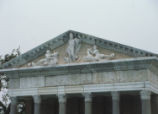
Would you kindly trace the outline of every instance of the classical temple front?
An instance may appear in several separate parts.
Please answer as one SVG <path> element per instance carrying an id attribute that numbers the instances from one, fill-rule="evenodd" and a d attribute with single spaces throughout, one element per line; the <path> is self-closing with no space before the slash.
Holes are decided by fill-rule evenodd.
<path id="1" fill-rule="evenodd" d="M 15 58 L 1 65 L 0 73 L 6 74 L 9 78 L 9 92 L 12 101 L 10 114 L 17 114 L 17 106 L 20 102 L 24 104 L 24 114 L 158 114 L 158 55 L 153 53 L 132 47 L 96 37 L 86 34 L 70 30 L 54 38 Z"/>

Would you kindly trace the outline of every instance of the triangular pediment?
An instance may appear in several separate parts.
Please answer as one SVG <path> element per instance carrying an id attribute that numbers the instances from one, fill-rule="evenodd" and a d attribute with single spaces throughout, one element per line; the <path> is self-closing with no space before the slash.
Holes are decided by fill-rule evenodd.
<path id="1" fill-rule="evenodd" d="M 68 59 L 66 51 L 68 47 L 68 44 L 67 43 L 53 50 L 50 50 L 50 57 L 51 55 L 54 56 L 56 54 L 58 54 L 57 57 L 54 58 L 52 62 L 54 63 L 51 64 L 48 57 L 47 56 L 47 51 L 46 54 L 32 61 L 27 64 L 21 67 L 28 67 L 32 65 L 33 66 L 48 66 L 49 62 L 51 66 L 52 65 L 64 64 L 79 63 L 90 62 L 105 61 L 119 59 L 130 58 L 132 57 L 125 54 L 119 53 L 115 51 L 113 51 L 106 49 L 98 47 L 97 48 L 95 51 L 98 51 L 98 54 L 101 54 L 99 55 L 103 57 L 98 57 L 97 59 L 96 55 L 90 54 L 91 55 L 86 54 L 88 53 L 88 49 L 92 49 L 93 51 L 94 45 L 89 44 L 82 42 L 81 45 L 79 52 L 75 55 L 77 56 L 76 60 L 68 62 L 67 59 Z M 44 63 L 45 62 L 47 63 Z"/>
<path id="2" fill-rule="evenodd" d="M 56 37 L 29 51 L 21 55 L 2 65 L 2 68 L 26 67 L 39 66 L 47 66 L 63 64 L 80 63 L 89 62 L 106 61 L 120 59 L 129 58 L 140 57 L 157 56 L 157 54 L 156 54 L 142 50 L 128 46 L 124 45 L 114 42 L 99 38 L 93 36 L 78 32 L 74 31 L 68 31 Z"/>

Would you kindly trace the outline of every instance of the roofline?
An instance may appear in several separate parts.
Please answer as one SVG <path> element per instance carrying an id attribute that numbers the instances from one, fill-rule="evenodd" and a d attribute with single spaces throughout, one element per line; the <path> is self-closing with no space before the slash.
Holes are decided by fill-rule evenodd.
<path id="1" fill-rule="evenodd" d="M 2 65 L 2 68 L 14 67 L 18 67 L 27 63 L 34 60 L 35 59 L 43 55 L 46 51 L 46 50 L 50 49 L 54 49 L 62 45 L 66 42 L 67 42 L 69 38 L 68 37 L 68 33 L 72 32 L 75 36 L 79 36 L 83 42 L 94 45 L 94 44 L 100 47 L 114 51 L 115 51 L 135 57 L 147 56 L 148 57 L 153 56 L 157 56 L 158 58 L 158 54 L 157 54 L 150 52 L 139 49 L 129 46 L 118 43 L 111 41 L 100 38 L 94 36 L 79 32 L 72 30 L 68 30 L 60 35 L 36 47 L 31 50 L 30 50 L 19 56 L 7 62 Z"/>
<path id="2" fill-rule="evenodd" d="M 130 55 L 141 56 L 143 55 L 148 56 L 157 56 L 158 58 L 158 54 L 148 51 L 141 49 L 126 45 L 119 43 L 109 40 L 102 38 L 101 38 L 91 35 L 85 33 L 77 32 L 79 31 L 70 30 L 67 32 L 74 32 L 78 34 L 82 34 L 86 36 L 83 36 L 88 39 L 89 37 L 89 39 L 93 38 L 93 40 L 95 40 L 93 43 L 104 48 L 106 47 L 106 49 L 108 49 L 118 51 L 121 49 L 124 50 L 120 52 Z M 129 51 L 133 50 L 132 53 L 131 55 Z M 126 51 L 127 51 L 127 53 L 123 52 Z M 140 53 L 142 52 L 143 54 Z M 113 48 L 110 48 L 111 47 Z"/>

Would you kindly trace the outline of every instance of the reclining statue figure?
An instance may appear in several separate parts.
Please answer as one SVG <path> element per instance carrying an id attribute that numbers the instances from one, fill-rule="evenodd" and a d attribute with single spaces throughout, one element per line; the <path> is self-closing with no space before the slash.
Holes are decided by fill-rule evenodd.
<path id="1" fill-rule="evenodd" d="M 83 61 L 89 61 L 87 62 L 91 61 L 95 61 L 94 62 L 96 61 L 103 60 L 109 60 L 114 58 L 115 54 L 114 53 L 108 54 L 110 55 L 101 54 L 97 48 L 97 47 L 95 44 L 92 48 L 88 48 L 87 51 L 87 57 L 86 55 L 83 59 L 85 60 Z"/>

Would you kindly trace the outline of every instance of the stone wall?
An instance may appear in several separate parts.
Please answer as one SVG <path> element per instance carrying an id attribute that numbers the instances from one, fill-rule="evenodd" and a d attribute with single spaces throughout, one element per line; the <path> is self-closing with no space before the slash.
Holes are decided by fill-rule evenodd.
<path id="1" fill-rule="evenodd" d="M 8 86 L 12 89 L 25 88 L 34 88 L 47 87 L 64 86 L 82 85 L 93 84 L 107 84 L 120 83 L 137 82 L 144 82 L 148 80 L 148 75 L 147 70 L 131 70 L 127 71 L 122 71 L 104 72 L 96 72 L 81 74 L 62 75 L 52 76 L 45 76 L 27 77 L 23 77 L 11 79 L 9 83 L 12 86 Z"/>

